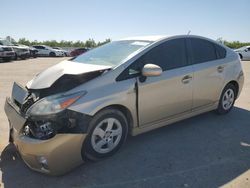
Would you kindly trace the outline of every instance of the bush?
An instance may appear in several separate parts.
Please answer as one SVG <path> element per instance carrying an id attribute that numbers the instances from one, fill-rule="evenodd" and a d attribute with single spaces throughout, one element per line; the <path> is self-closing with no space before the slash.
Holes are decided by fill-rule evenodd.
<path id="1" fill-rule="evenodd" d="M 111 41 L 111 39 L 106 39 L 105 41 L 99 42 L 95 42 L 94 39 L 88 39 L 88 40 L 84 42 L 79 40 L 74 42 L 75 41 L 69 41 L 61 40 L 60 42 L 55 40 L 40 41 L 34 40 L 35 41 L 30 41 L 25 38 L 20 38 L 18 41 L 19 44 L 28 45 L 26 46 L 39 45 L 45 45 L 53 47 L 80 47 L 93 48 L 107 43 Z"/>

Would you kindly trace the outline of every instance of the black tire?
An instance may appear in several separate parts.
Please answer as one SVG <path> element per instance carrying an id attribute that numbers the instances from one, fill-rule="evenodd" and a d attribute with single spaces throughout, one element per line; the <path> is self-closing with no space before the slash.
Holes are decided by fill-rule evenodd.
<path id="1" fill-rule="evenodd" d="M 128 131 L 128 123 L 126 118 L 124 114 L 120 111 L 116 109 L 107 108 L 97 113 L 92 119 L 89 124 L 89 127 L 87 132 L 87 136 L 83 144 L 82 149 L 82 154 L 83 160 L 88 160 L 95 161 L 111 156 L 119 150 L 125 141 L 127 137 Z M 100 153 L 95 150 L 92 145 L 91 139 L 94 131 L 98 124 L 108 118 L 113 118 L 119 121 L 121 125 L 122 129 L 122 134 L 118 143 L 112 150 L 106 153 Z"/>
<path id="2" fill-rule="evenodd" d="M 51 57 L 55 57 L 56 55 L 54 52 L 50 52 L 49 55 Z"/>
<path id="3" fill-rule="evenodd" d="M 243 58 L 242 54 L 239 54 L 241 61 Z"/>
<path id="4" fill-rule="evenodd" d="M 24 60 L 28 57 L 24 56 L 21 56 L 20 59 L 22 60 Z"/>
<path id="5" fill-rule="evenodd" d="M 219 103 L 218 107 L 216 111 L 219 114 L 226 114 L 231 111 L 231 110 L 233 107 L 237 96 L 237 92 L 236 87 L 232 84 L 230 83 L 226 85 L 221 94 Z M 234 96 L 233 102 L 232 103 L 230 107 L 231 108 L 225 109 L 225 107 L 223 105 L 223 98 L 226 92 L 230 91 L 228 90 L 233 90 Z"/>

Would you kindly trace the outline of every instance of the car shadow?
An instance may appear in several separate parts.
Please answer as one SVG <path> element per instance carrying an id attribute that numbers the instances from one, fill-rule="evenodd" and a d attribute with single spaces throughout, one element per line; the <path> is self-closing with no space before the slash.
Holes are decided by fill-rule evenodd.
<path id="1" fill-rule="evenodd" d="M 47 176 L 30 170 L 22 161 L 13 145 L 8 145 L 1 154 L 0 167 L 2 174 L 2 181 L 5 188 L 20 187 L 124 187 L 219 187 L 233 180 L 245 172 L 250 169 L 250 111 L 240 108 L 235 107 L 228 115 L 219 116 L 212 112 L 203 114 L 141 135 L 134 137 L 129 137 L 126 143 L 116 155 L 98 162 L 88 162 L 78 167 L 64 176 L 56 177 Z"/>

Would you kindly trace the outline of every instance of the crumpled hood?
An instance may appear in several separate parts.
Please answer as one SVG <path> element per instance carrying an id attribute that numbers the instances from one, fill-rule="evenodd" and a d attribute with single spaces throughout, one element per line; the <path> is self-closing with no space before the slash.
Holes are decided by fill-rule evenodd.
<path id="1" fill-rule="evenodd" d="M 87 64 L 70 61 L 65 60 L 47 69 L 40 73 L 30 81 L 27 83 L 26 87 L 29 89 L 43 89 L 48 88 L 63 75 L 76 75 L 103 70 L 111 68 L 110 66 L 98 65 Z"/>

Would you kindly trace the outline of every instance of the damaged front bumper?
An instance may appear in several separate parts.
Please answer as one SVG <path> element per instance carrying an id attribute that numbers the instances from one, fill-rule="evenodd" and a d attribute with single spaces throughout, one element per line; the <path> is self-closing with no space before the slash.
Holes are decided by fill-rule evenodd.
<path id="1" fill-rule="evenodd" d="M 83 162 L 81 152 L 83 143 L 85 139 L 86 135 L 82 130 L 68 133 L 59 133 L 55 134 L 52 138 L 46 139 L 41 139 L 33 138 L 24 134 L 24 128 L 28 121 L 28 118 L 23 115 L 20 111 L 20 107 L 14 103 L 15 100 L 20 100 L 20 95 L 14 98 L 7 98 L 5 104 L 5 112 L 7 116 L 9 121 L 10 131 L 10 140 L 13 142 L 20 153 L 22 158 L 27 165 L 32 169 L 40 172 L 52 175 L 62 175 Z M 13 97 L 13 91 L 12 92 L 12 97 Z"/>

